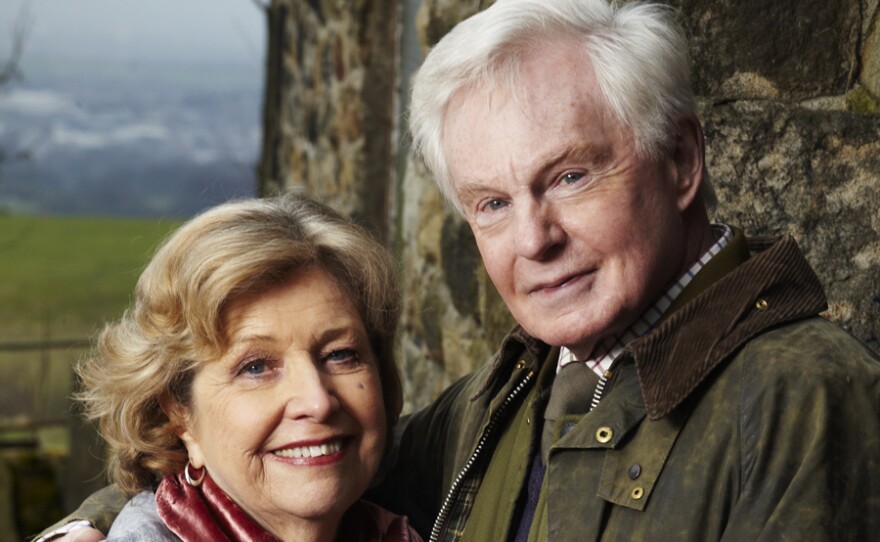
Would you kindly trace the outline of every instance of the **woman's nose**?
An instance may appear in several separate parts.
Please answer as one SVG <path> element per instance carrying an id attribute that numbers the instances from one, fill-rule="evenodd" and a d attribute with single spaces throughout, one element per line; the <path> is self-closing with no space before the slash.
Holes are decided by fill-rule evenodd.
<path id="1" fill-rule="evenodd" d="M 301 367 L 288 376 L 286 384 L 289 388 L 285 415 L 294 419 L 312 419 L 319 422 L 325 421 L 341 406 L 328 376 L 320 372 L 315 366 L 310 364 L 312 366 L 305 368 Z"/>

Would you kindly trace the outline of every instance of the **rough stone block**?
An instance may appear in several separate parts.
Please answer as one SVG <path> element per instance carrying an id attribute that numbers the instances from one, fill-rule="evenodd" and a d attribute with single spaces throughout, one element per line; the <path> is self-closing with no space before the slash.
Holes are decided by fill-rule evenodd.
<path id="1" fill-rule="evenodd" d="M 880 116 L 811 110 L 778 104 L 741 102 L 713 108 L 705 113 L 705 128 L 708 148 L 707 162 L 720 202 L 716 215 L 719 220 L 741 226 L 748 234 L 771 235 L 790 233 L 798 241 L 826 289 L 830 305 L 827 315 L 875 349 L 880 348 L 880 160 Z"/>
<path id="2" fill-rule="evenodd" d="M 857 75 L 858 47 L 862 25 L 861 0 L 840 0 L 832 2 L 825 0 L 748 0 L 733 2 L 722 0 L 674 0 L 669 3 L 679 7 L 689 30 L 695 89 L 697 94 L 721 100 L 761 98 L 785 100 L 844 93 Z"/>
<path id="3" fill-rule="evenodd" d="M 880 12 L 875 1 L 873 16 L 869 25 L 863 45 L 861 58 L 862 62 L 862 69 L 860 81 L 869 92 L 876 98 L 880 99 Z"/>

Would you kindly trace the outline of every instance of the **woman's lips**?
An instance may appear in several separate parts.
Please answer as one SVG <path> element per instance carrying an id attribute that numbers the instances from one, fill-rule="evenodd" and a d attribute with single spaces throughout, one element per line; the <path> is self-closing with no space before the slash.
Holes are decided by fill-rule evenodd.
<path id="1" fill-rule="evenodd" d="M 287 462 L 300 465 L 320 465 L 335 462 L 343 456 L 347 448 L 348 438 L 340 437 L 319 442 L 305 443 L 296 443 L 271 451 L 272 455 Z"/>
<path id="2" fill-rule="evenodd" d="M 328 455 L 339 452 L 342 448 L 342 443 L 341 439 L 337 439 L 324 444 L 299 446 L 281 449 L 271 452 L 279 457 L 292 457 L 296 458 L 305 457 L 316 457 Z"/>

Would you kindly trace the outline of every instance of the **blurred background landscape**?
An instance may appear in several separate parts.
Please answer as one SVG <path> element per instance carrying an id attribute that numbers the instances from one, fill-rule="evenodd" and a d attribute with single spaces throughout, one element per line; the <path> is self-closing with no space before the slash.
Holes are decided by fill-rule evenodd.
<path id="1" fill-rule="evenodd" d="M 136 279 L 157 243 L 178 223 L 202 209 L 231 198 L 255 195 L 260 136 L 266 15 L 260 4 L 251 0 L 157 0 L 152 2 L 7 0 L 0 2 L 0 68 L 7 76 L 0 85 L 0 540 L 19 540 L 48 525 L 105 481 L 101 473 L 104 449 L 90 427 L 71 413 L 72 361 L 88 352 L 89 343 L 104 322 L 117 318 L 128 304 Z"/>

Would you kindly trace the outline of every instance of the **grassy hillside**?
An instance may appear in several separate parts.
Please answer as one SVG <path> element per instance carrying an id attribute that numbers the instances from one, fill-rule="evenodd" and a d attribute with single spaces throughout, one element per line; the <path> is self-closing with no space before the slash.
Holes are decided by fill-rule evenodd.
<path id="1" fill-rule="evenodd" d="M 128 303 L 137 277 L 157 245 L 178 222 L 149 220 L 14 216 L 0 216 L 0 338 L 0 342 L 50 337 L 55 338 L 81 338 L 91 335 L 107 320 L 117 318 Z"/>

